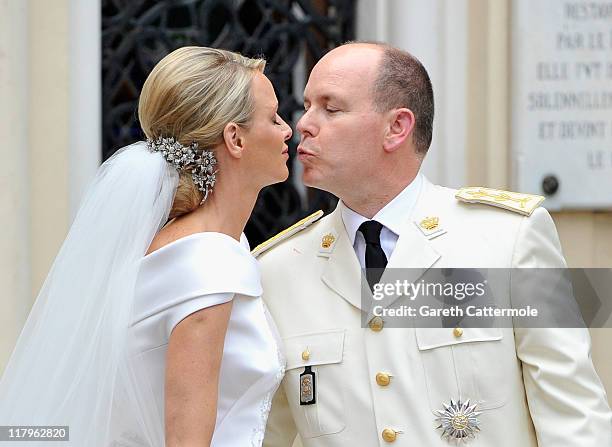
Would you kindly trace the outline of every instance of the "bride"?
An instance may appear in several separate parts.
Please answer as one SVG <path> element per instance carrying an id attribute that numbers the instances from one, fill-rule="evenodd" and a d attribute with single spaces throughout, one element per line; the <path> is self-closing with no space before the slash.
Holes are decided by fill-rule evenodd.
<path id="1" fill-rule="evenodd" d="M 265 61 L 222 50 L 200 47 L 182 47 L 162 59 L 147 78 L 141 93 L 138 116 L 147 140 L 123 148 L 100 167 L 35 303 L 0 382 L 0 426 L 69 426 L 69 446 L 261 446 L 272 395 L 284 374 L 284 361 L 278 347 L 278 336 L 260 297 L 262 293 L 257 263 L 251 255 L 243 231 L 261 188 L 288 178 L 286 145 L 292 130 L 277 114 L 278 105 L 271 82 L 263 75 Z"/>

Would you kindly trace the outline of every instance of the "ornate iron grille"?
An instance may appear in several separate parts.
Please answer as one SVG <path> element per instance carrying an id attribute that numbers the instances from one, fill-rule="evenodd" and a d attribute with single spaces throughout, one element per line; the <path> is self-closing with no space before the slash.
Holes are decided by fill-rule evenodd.
<path id="1" fill-rule="evenodd" d="M 279 101 L 279 112 L 294 128 L 302 110 L 301 95 L 293 93 L 304 85 L 295 85 L 296 71 L 301 64 L 305 78 L 315 63 L 330 49 L 345 41 L 354 39 L 355 0 L 102 0 L 103 158 L 107 158 L 118 148 L 143 138 L 137 119 L 136 109 L 139 93 L 147 75 L 158 61 L 176 48 L 187 45 L 203 45 L 237 51 L 248 56 L 263 56 L 267 59 L 266 74 L 274 85 Z M 294 159 L 299 138 L 296 131 L 290 145 L 290 176 L 289 181 L 263 189 L 245 231 L 253 247 L 318 208 L 327 212 L 334 207 L 337 199 L 331 195 L 316 189 L 307 189 L 305 195 L 298 186 L 301 180 L 295 178 Z"/>

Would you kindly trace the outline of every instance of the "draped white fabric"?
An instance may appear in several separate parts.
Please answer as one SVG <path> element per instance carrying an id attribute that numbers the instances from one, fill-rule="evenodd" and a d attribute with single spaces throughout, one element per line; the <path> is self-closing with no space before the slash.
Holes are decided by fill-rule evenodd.
<path id="1" fill-rule="evenodd" d="M 220 374 L 216 424 L 212 445 L 218 447 L 261 445 L 272 395 L 276 391 L 284 371 L 284 362 L 278 349 L 278 336 L 260 297 L 262 292 L 258 264 L 245 246 L 227 235 L 211 232 L 194 234 L 170 244 L 144 258 L 137 283 L 133 320 L 130 330 L 129 345 L 130 364 L 138 380 L 135 390 L 141 401 L 147 403 L 139 408 L 138 413 L 145 416 L 145 424 L 151 433 L 155 432 L 158 442 L 151 445 L 163 445 L 164 407 L 164 376 L 167 345 L 172 329 L 183 319 L 192 313 L 207 307 L 233 300 L 233 304 L 225 340 Z M 149 445 L 137 438 L 130 429 L 133 424 L 129 415 L 119 415 L 113 424 L 117 445 Z"/>
<path id="2" fill-rule="evenodd" d="M 130 376 L 125 366 L 128 331 L 134 299 L 134 290 L 140 262 L 157 231 L 166 222 L 178 182 L 176 170 L 166 162 L 160 154 L 151 154 L 141 141 L 122 149 L 102 165 L 87 192 L 73 224 L 35 302 L 0 382 L 0 425 L 68 425 L 70 432 L 69 446 L 108 446 L 112 406 L 126 413 L 137 407 Z M 132 428 L 143 439 L 151 438 L 142 421 Z M 124 390 L 120 400 L 113 403 L 115 389 Z M 15 444 L 47 446 L 47 441 Z"/>
<path id="3" fill-rule="evenodd" d="M 69 425 L 70 442 L 61 444 L 73 447 L 147 446 L 160 447 L 164 446 L 164 387 L 165 355 L 171 330 L 184 318 L 199 309 L 234 300 L 223 352 L 216 426 L 213 441 L 215 447 L 261 445 L 271 399 L 281 380 L 284 370 L 277 333 L 262 302 L 259 270 L 244 238 L 242 243 L 220 233 L 198 233 L 178 240 L 144 257 L 154 236 L 167 219 L 178 182 L 177 171 L 158 154 L 151 154 L 142 142 L 121 149 L 102 166 L 88 191 L 67 237 L 38 296 L 0 382 L 0 425 Z M 19 442 L 4 445 L 48 445 L 47 441 Z"/>

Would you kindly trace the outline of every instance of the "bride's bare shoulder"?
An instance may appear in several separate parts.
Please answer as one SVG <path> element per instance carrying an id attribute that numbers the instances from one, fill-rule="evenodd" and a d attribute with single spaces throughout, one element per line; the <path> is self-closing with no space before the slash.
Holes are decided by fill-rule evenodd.
<path id="1" fill-rule="evenodd" d="M 173 220 L 167 223 L 155 236 L 145 255 L 148 255 L 165 246 L 185 237 L 202 232 L 204 229 L 192 222 L 177 221 L 179 220 Z"/>

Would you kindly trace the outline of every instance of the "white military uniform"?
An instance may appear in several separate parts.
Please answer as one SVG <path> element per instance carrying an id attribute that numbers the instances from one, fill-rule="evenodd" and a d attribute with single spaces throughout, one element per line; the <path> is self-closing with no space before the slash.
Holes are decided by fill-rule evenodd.
<path id="1" fill-rule="evenodd" d="M 341 203 L 335 211 L 309 226 L 309 218 L 254 250 L 261 262 L 264 298 L 281 334 L 287 361 L 285 378 L 275 397 L 268 422 L 264 447 L 291 447 L 298 432 L 305 447 L 385 446 L 389 445 L 434 447 L 455 444 L 442 437 L 434 412 L 453 399 L 468 399 L 479 404 L 480 431 L 466 444 L 475 447 L 509 447 L 612 446 L 612 416 L 603 387 L 594 370 L 590 355 L 590 338 L 586 329 L 465 328 L 461 329 L 387 328 L 379 317 L 370 322 L 370 328 L 361 325 L 359 241 L 352 243 L 356 236 L 348 234 Z M 420 187 L 401 194 L 407 212 L 397 230 L 398 241 L 390 250 L 384 234 L 381 239 L 389 260 L 386 268 L 473 267 L 561 267 L 566 266 L 552 219 L 546 210 L 538 207 L 541 197 L 476 188 L 457 191 L 434 185 L 422 178 Z M 316 404 L 300 406 L 300 375 L 308 365 L 315 374 Z M 437 223 L 418 226 L 426 218 L 438 217 Z M 489 203 L 495 205 L 469 204 L 464 201 Z"/>

